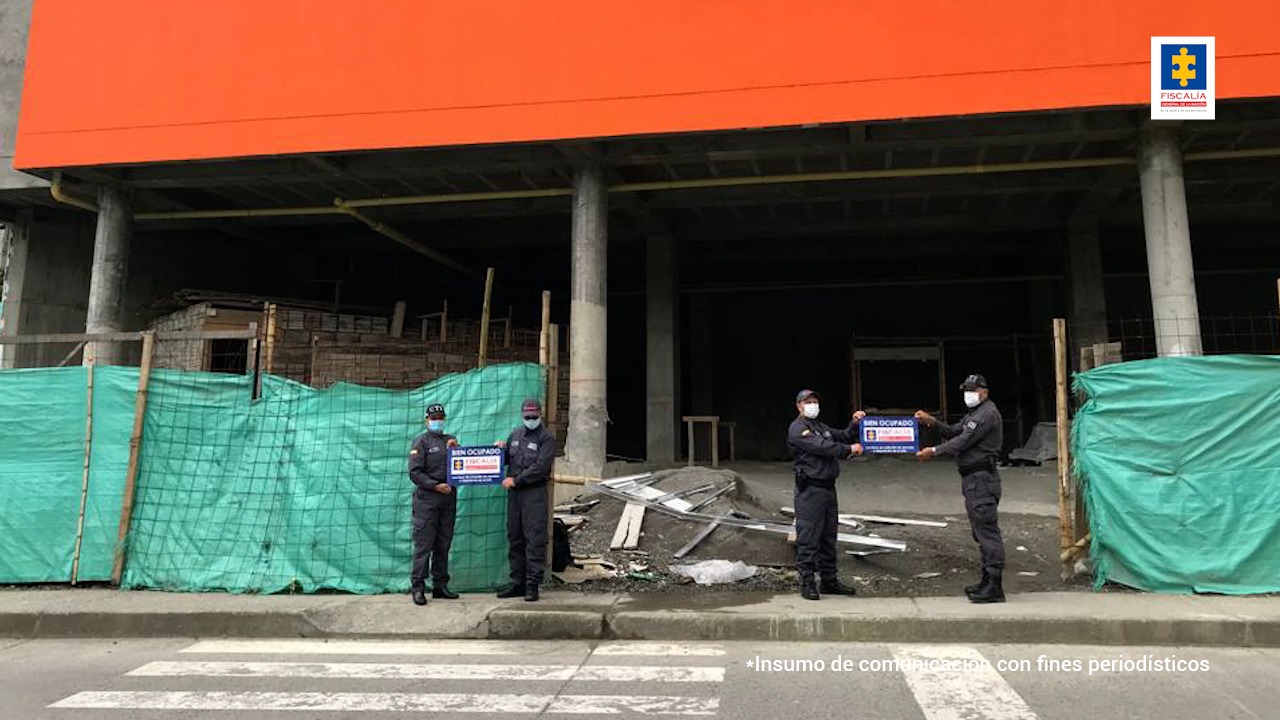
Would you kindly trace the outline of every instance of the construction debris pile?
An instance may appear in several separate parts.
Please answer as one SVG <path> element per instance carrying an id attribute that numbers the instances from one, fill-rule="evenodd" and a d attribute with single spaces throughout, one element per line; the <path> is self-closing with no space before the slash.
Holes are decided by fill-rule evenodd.
<path id="1" fill-rule="evenodd" d="M 613 478 L 590 486 L 570 503 L 556 506 L 557 517 L 568 525 L 575 564 L 555 576 L 563 582 L 581 589 L 644 591 L 697 584 L 741 587 L 762 590 L 788 590 L 794 583 L 794 522 L 787 507 L 769 507 L 746 490 L 737 475 L 730 470 L 693 467 Z M 885 529 L 891 524 L 946 528 L 946 522 L 842 514 L 839 547 L 847 554 L 862 557 L 905 553 L 908 545 L 890 530 L 870 529 L 873 523 Z"/>

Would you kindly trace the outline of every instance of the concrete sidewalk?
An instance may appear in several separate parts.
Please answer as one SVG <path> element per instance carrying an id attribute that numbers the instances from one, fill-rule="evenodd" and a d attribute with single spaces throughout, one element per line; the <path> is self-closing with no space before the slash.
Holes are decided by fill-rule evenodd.
<path id="1" fill-rule="evenodd" d="M 347 595 L 271 596 L 127 592 L 105 589 L 0 590 L 0 637 L 33 638 L 83 637 L 245 637 L 573 639 L 861 641 L 886 642 L 1049 643 L 1120 645 L 1209 645 L 1280 648 L 1280 597 L 1164 596 L 1123 593 L 1037 593 L 1014 595 L 1003 605 L 976 606 L 961 598 L 826 598 L 818 602 L 803 601 L 799 596 L 727 592 L 702 595 L 595 595 L 552 591 L 537 605 L 473 594 L 456 601 L 436 601 L 423 608 L 412 605 L 406 595 L 356 596 Z"/>

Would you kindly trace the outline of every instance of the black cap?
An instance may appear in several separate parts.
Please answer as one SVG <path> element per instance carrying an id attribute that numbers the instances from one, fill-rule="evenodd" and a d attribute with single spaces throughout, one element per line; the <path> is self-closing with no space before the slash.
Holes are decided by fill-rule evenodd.
<path id="1" fill-rule="evenodd" d="M 808 389 L 804 389 L 799 392 L 796 397 L 796 404 L 800 403 L 810 398 L 820 399 L 819 395 L 814 391 Z"/>
<path id="2" fill-rule="evenodd" d="M 988 389 L 987 381 L 984 376 L 977 374 L 971 374 L 965 379 L 960 388 L 965 391 L 970 391 L 978 389 Z"/>
<path id="3" fill-rule="evenodd" d="M 429 405 L 426 409 L 426 417 L 430 418 L 431 416 L 436 415 L 445 416 L 445 410 L 443 404 L 435 403 Z"/>

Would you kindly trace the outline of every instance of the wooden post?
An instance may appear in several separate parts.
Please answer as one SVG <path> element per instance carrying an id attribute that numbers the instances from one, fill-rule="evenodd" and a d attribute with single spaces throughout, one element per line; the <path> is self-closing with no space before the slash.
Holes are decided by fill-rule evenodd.
<path id="1" fill-rule="evenodd" d="M 486 367 L 488 347 L 492 289 L 494 277 L 494 267 L 487 268 L 484 296 L 480 329 L 480 341 L 478 363 L 478 368 Z"/>
<path id="2" fill-rule="evenodd" d="M 275 339 L 277 324 L 277 316 L 276 305 L 273 303 L 268 305 L 267 310 L 267 317 L 265 337 L 265 355 L 263 365 L 265 372 L 270 373 L 274 370 L 274 362 Z"/>
<path id="3" fill-rule="evenodd" d="M 1060 549 L 1064 552 L 1073 545 L 1070 499 L 1070 473 L 1067 378 L 1067 351 L 1066 320 L 1058 318 L 1053 320 L 1056 392 L 1057 454 L 1060 533 Z M 1062 573 L 1064 581 L 1071 578 L 1071 563 L 1063 563 Z"/>
<path id="4" fill-rule="evenodd" d="M 448 335 L 448 300 L 444 300 L 440 321 L 440 341 L 442 344 L 447 341 Z"/>
<path id="5" fill-rule="evenodd" d="M 320 338 L 317 333 L 313 333 L 310 339 L 311 349 L 307 379 L 308 383 L 314 387 L 316 386 L 316 370 L 319 358 L 319 350 Z"/>
<path id="6" fill-rule="evenodd" d="M 559 325 L 554 323 L 549 325 L 549 335 L 548 356 L 550 375 L 548 387 L 548 396 L 547 400 L 548 406 L 547 412 L 551 422 L 556 422 L 558 418 L 558 405 L 560 372 L 559 367 Z"/>
<path id="7" fill-rule="evenodd" d="M 78 581 L 78 571 L 82 548 L 84 519 L 86 510 L 91 458 L 93 427 L 94 384 L 97 343 L 88 343 L 85 349 L 85 367 L 87 375 L 86 421 L 81 494 L 70 580 L 70 584 L 74 586 Z"/>
<path id="8" fill-rule="evenodd" d="M 390 331 L 390 336 L 394 338 L 401 338 L 403 334 L 403 330 L 407 305 L 406 301 L 398 301 L 395 303 Z"/>
<path id="9" fill-rule="evenodd" d="M 539 362 L 544 368 L 548 368 L 550 364 L 550 309 L 551 295 L 549 291 L 542 292 L 542 308 L 540 332 L 539 355 Z"/>
<path id="10" fill-rule="evenodd" d="M 118 587 L 121 583 L 126 559 L 126 542 L 130 526 L 135 497 L 136 483 L 147 401 L 150 375 L 154 350 L 154 332 L 145 332 L 143 338 L 142 355 L 135 404 L 135 413 L 133 429 L 130 440 L 129 453 L 121 512 L 112 573 L 112 584 Z"/>
<path id="11" fill-rule="evenodd" d="M 259 398 L 260 392 L 259 353 L 261 347 L 260 336 L 257 323 L 250 323 L 249 329 L 254 335 L 248 341 L 248 350 L 246 370 L 251 379 L 251 400 Z"/>
<path id="12" fill-rule="evenodd" d="M 688 418 L 684 418 L 687 426 L 688 446 L 687 466 L 693 466 L 695 461 L 694 428 L 694 423 Z"/>
<path id="13" fill-rule="evenodd" d="M 552 403 L 554 378 L 551 359 L 551 328 L 550 319 L 551 293 L 545 290 L 542 294 L 542 306 L 540 340 L 540 363 L 544 380 L 543 415 L 543 424 L 549 424 L 553 418 Z M 553 474 L 548 483 L 546 558 L 547 567 L 553 567 L 554 551 L 554 509 L 556 498 L 555 486 L 556 480 Z M 506 330 L 506 346 L 510 348 L 511 334 L 511 310 L 509 309 Z M 552 572 L 547 572 L 544 576 L 544 582 L 549 583 L 552 578 Z"/>
<path id="14" fill-rule="evenodd" d="M 509 306 L 507 316 L 505 320 L 504 339 L 504 349 L 509 349 L 512 347 L 513 337 L 512 323 L 513 317 L 513 306 Z"/>

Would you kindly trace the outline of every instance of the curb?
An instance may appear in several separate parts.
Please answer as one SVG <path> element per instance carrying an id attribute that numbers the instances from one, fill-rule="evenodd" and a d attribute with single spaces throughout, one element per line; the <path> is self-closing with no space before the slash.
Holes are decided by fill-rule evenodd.
<path id="1" fill-rule="evenodd" d="M 237 637 L 269 638 L 274 637 L 322 637 L 324 633 L 299 612 L 247 613 L 217 612 L 182 613 L 109 613 L 88 611 L 67 613 L 0 613 L 0 636 L 28 639 L 60 638 Z"/>
<path id="2" fill-rule="evenodd" d="M 300 612 L 190 612 L 186 613 L 34 612 L 0 613 L 0 637 L 28 639 L 61 638 L 193 638 L 197 637 L 403 639 L 586 640 L 615 639 L 671 641 L 746 641 L 901 642 L 1027 644 L 1071 644 L 1129 646 L 1214 646 L 1280 648 L 1280 619 L 1264 619 L 1245 616 L 1212 616 L 1179 618 L 1001 617 L 764 614 L 676 611 L 535 610 L 502 608 L 491 611 L 483 624 L 466 632 L 445 632 L 427 627 L 403 631 L 371 632 L 334 630 Z"/>

